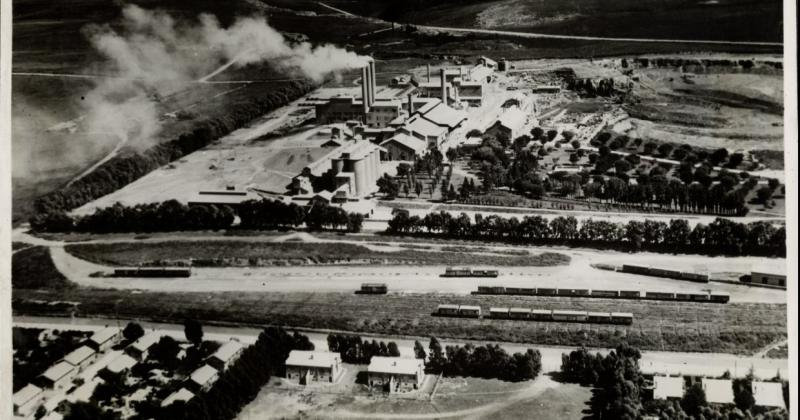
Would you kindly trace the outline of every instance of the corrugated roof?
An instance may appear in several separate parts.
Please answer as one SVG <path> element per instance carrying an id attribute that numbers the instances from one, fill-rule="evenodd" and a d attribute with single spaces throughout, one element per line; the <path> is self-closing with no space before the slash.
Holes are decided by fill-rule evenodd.
<path id="1" fill-rule="evenodd" d="M 106 327 L 96 332 L 90 337 L 90 341 L 98 344 L 102 344 L 115 337 L 119 332 L 119 328 L 111 327 Z"/>
<path id="2" fill-rule="evenodd" d="M 368 372 L 373 373 L 387 373 L 392 374 L 415 375 L 425 368 L 422 359 L 394 357 L 387 357 L 373 356 L 368 367 Z"/>
<path id="3" fill-rule="evenodd" d="M 682 377 L 677 377 L 655 376 L 654 379 L 654 399 L 682 398 L 684 394 L 684 381 Z"/>
<path id="4" fill-rule="evenodd" d="M 752 390 L 756 406 L 785 408 L 785 402 L 783 396 L 783 388 L 781 383 L 777 382 L 757 382 L 755 380 L 752 384 Z"/>
<path id="5" fill-rule="evenodd" d="M 611 315 L 617 317 L 633 317 L 633 315 L 632 313 L 624 312 L 612 312 Z"/>
<path id="6" fill-rule="evenodd" d="M 509 311 L 509 308 L 499 307 L 493 307 L 488 310 L 491 312 L 502 312 L 504 313 Z"/>
<path id="7" fill-rule="evenodd" d="M 212 356 L 224 362 L 228 361 L 242 349 L 243 349 L 243 345 L 237 341 L 229 341 L 220 347 Z"/>
<path id="8" fill-rule="evenodd" d="M 17 406 L 21 406 L 28 402 L 43 392 L 42 389 L 32 384 L 29 384 L 13 394 L 13 404 Z"/>
<path id="9" fill-rule="evenodd" d="M 216 374 L 217 376 L 218 371 L 212 367 L 206 364 L 195 370 L 190 376 L 190 380 L 196 383 L 201 386 L 207 384 Z"/>
<path id="10" fill-rule="evenodd" d="M 83 346 L 66 355 L 63 359 L 74 366 L 78 365 L 95 354 L 95 350 L 87 346 Z"/>
<path id="11" fill-rule="evenodd" d="M 418 154 L 422 154 L 427 148 L 427 142 L 411 135 L 404 133 L 397 133 L 391 138 L 381 143 L 381 147 L 391 142 L 395 142 L 410 149 Z"/>
<path id="12" fill-rule="evenodd" d="M 107 365 L 106 369 L 114 373 L 118 373 L 126 369 L 130 369 L 137 364 L 137 361 L 133 358 L 125 354 L 122 354 Z"/>
<path id="13" fill-rule="evenodd" d="M 510 307 L 509 312 L 520 313 L 531 313 L 531 309 L 529 308 L 511 308 Z"/>
<path id="14" fill-rule="evenodd" d="M 335 364 L 341 359 L 338 353 L 319 351 L 309 351 L 293 350 L 290 353 L 286 361 L 287 366 L 319 367 L 329 368 Z"/>
<path id="15" fill-rule="evenodd" d="M 733 395 L 732 381 L 725 379 L 722 380 L 718 379 L 702 379 L 702 385 L 706 395 L 706 399 L 709 403 L 724 404 L 732 404 L 734 396 Z"/>
<path id="16" fill-rule="evenodd" d="M 177 401 L 187 401 L 191 400 L 195 395 L 190 391 L 185 388 L 181 388 L 181 389 L 171 394 L 166 398 L 163 401 L 161 405 L 162 407 L 166 407 Z"/>
<path id="17" fill-rule="evenodd" d="M 440 126 L 428 120 L 417 115 L 409 119 L 404 126 L 403 129 L 410 132 L 418 133 L 427 137 L 437 137 L 437 138 L 446 134 L 448 129 L 445 127 Z"/>
<path id="18" fill-rule="evenodd" d="M 54 382 L 62 378 L 74 370 L 75 368 L 73 365 L 65 361 L 62 361 L 46 370 L 43 375 L 46 378 Z"/>

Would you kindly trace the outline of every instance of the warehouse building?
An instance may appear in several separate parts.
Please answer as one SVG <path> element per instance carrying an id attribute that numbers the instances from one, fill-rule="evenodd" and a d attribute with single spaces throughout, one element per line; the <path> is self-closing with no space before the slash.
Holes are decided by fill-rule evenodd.
<path id="1" fill-rule="evenodd" d="M 681 377 L 655 376 L 653 379 L 654 383 L 653 390 L 653 398 L 659 400 L 679 400 L 683 398 L 684 394 L 684 379 Z"/>
<path id="2" fill-rule="evenodd" d="M 33 416 L 39 406 L 40 406 L 44 396 L 44 390 L 32 384 L 29 384 L 13 394 L 12 400 L 13 404 L 13 412 L 15 416 L 26 418 Z"/>
<path id="3" fill-rule="evenodd" d="M 367 371 L 368 375 L 368 383 L 371 388 L 382 389 L 391 393 L 412 391 L 420 388 L 424 380 L 424 363 L 422 359 L 393 357 L 387 357 L 373 356 L 370 361 Z"/>
<path id="4" fill-rule="evenodd" d="M 160 340 L 160 335 L 153 333 L 142 336 L 124 350 L 130 355 L 130 356 L 138 361 L 142 361 L 148 358 L 150 348 Z"/>
<path id="5" fill-rule="evenodd" d="M 207 363 L 219 371 L 224 371 L 236 361 L 242 353 L 244 349 L 243 345 L 237 341 L 229 341 L 223 345 L 208 359 Z"/>
<path id="6" fill-rule="evenodd" d="M 69 363 L 73 366 L 75 366 L 78 371 L 80 371 L 87 366 L 92 363 L 96 359 L 98 354 L 95 351 L 95 350 L 87 346 L 83 346 L 66 355 L 63 360 Z"/>
<path id="7" fill-rule="evenodd" d="M 427 141 L 403 132 L 399 132 L 379 145 L 386 150 L 386 160 L 413 161 L 416 156 L 422 156 L 426 154 L 428 150 L 428 145 Z"/>
<path id="8" fill-rule="evenodd" d="M 291 381 L 299 384 L 306 385 L 314 383 L 332 383 L 337 381 L 342 373 L 341 360 L 338 353 L 319 351 L 310 351 L 292 350 L 286 361 L 286 378 Z"/>
<path id="9" fill-rule="evenodd" d="M 57 389 L 61 389 L 67 387 L 78 373 L 76 367 L 65 361 L 62 361 L 47 369 L 42 375 L 43 382 L 48 388 Z"/>
<path id="10" fill-rule="evenodd" d="M 754 381 L 752 384 L 752 392 L 755 402 L 755 406 L 769 408 L 785 408 L 785 402 L 783 396 L 783 385 L 779 382 L 764 382 Z"/>
<path id="11" fill-rule="evenodd" d="M 111 327 L 106 327 L 93 333 L 87 344 L 100 353 L 109 349 L 119 342 L 121 336 L 119 328 Z"/>
<path id="12" fill-rule="evenodd" d="M 706 399 L 709 404 L 717 404 L 722 405 L 729 404 L 733 404 L 734 402 L 732 381 L 727 379 L 702 379 L 702 386 L 706 395 Z"/>

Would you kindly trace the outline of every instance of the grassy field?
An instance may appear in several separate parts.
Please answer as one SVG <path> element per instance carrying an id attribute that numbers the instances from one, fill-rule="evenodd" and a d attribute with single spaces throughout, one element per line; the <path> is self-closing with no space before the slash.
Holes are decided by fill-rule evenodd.
<path id="1" fill-rule="evenodd" d="M 461 296 L 442 294 L 390 294 L 383 296 L 369 296 L 340 293 L 238 293 L 164 293 L 87 289 L 41 292 L 17 291 L 12 304 L 15 314 L 35 314 L 66 315 L 73 309 L 72 305 L 48 305 L 46 301 L 76 302 L 77 316 L 106 316 L 180 322 L 188 316 L 206 322 L 226 322 L 248 324 L 276 324 L 297 327 L 333 329 L 391 335 L 432 335 L 442 338 L 516 342 L 549 345 L 610 347 L 624 341 L 646 350 L 717 352 L 748 354 L 786 337 L 786 305 L 733 303 L 724 305 L 671 302 L 627 301 L 549 297 Z M 485 310 L 492 306 L 632 312 L 636 318 L 631 326 L 450 318 L 430 316 L 437 306 L 443 303 L 478 304 Z"/>
<path id="2" fill-rule="evenodd" d="M 57 269 L 54 265 L 47 247 L 36 246 L 31 248 L 21 250 L 12 255 L 12 287 L 15 289 L 62 289 L 75 286 L 65 278 Z"/>
<path id="3" fill-rule="evenodd" d="M 568 264 L 570 259 L 565 254 L 547 253 L 537 255 L 475 254 L 456 252 L 438 252 L 411 250 L 388 252 L 375 251 L 360 245 L 338 243 L 333 246 L 328 243 L 261 243 L 241 241 L 170 241 L 154 243 L 80 244 L 67 246 L 67 251 L 80 258 L 101 264 L 129 266 L 164 263 L 193 259 L 203 261 L 198 264 L 219 266 L 242 265 L 236 261 L 248 261 L 252 265 L 359 264 L 391 264 L 440 265 L 464 264 L 512 266 L 547 266 Z"/>

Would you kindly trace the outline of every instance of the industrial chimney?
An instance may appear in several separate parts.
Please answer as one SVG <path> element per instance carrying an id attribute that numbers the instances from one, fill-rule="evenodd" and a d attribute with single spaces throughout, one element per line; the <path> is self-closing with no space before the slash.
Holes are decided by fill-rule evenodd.
<path id="1" fill-rule="evenodd" d="M 441 88 L 441 97 L 442 101 L 446 106 L 447 104 L 447 89 L 446 76 L 446 72 L 444 68 L 440 68 Z"/>
<path id="2" fill-rule="evenodd" d="M 413 106 L 413 102 L 412 95 L 410 92 L 407 96 L 408 100 L 408 116 L 411 117 L 414 111 Z"/>
<path id="3" fill-rule="evenodd" d="M 375 63 L 373 59 L 369 61 L 370 77 L 370 90 L 371 94 L 369 106 L 373 106 L 374 105 L 376 89 Z"/>
<path id="4" fill-rule="evenodd" d="M 368 94 L 369 85 L 368 66 L 364 66 L 361 70 L 362 70 L 361 74 L 361 79 L 362 102 L 363 100 L 362 109 L 364 114 L 367 115 L 369 108 L 369 98 L 368 100 L 369 92 Z"/>

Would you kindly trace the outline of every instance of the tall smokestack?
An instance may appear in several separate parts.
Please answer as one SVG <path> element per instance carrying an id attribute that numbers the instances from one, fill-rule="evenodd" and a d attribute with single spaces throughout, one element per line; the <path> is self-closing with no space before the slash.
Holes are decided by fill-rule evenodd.
<path id="1" fill-rule="evenodd" d="M 413 105 L 412 95 L 410 92 L 407 96 L 408 100 L 408 114 L 410 118 L 413 113 L 414 112 Z"/>
<path id="2" fill-rule="evenodd" d="M 368 65 L 361 68 L 362 79 L 361 83 L 362 99 L 363 103 L 362 108 L 365 115 L 367 114 L 369 106 L 368 101 L 369 101 L 368 97 L 369 95 L 368 91 L 369 87 Z"/>
<path id="3" fill-rule="evenodd" d="M 431 68 L 430 64 L 427 64 L 427 82 L 430 83 L 431 81 Z"/>
<path id="4" fill-rule="evenodd" d="M 368 63 L 365 67 L 367 74 L 366 82 L 367 88 L 367 98 L 366 96 L 368 106 L 371 106 L 372 102 L 372 95 L 373 97 L 371 78 L 372 80 L 371 72 L 371 68 Z"/>
<path id="5" fill-rule="evenodd" d="M 376 98 L 375 96 L 376 92 L 376 77 L 375 64 L 374 60 L 370 60 L 369 64 L 371 77 L 370 83 L 371 81 L 371 93 L 372 93 L 370 105 L 371 106 L 373 105 Z"/>
<path id="6" fill-rule="evenodd" d="M 464 76 L 464 68 L 463 66 L 459 66 L 459 76 L 462 82 L 465 81 Z"/>
<path id="7" fill-rule="evenodd" d="M 441 87 L 441 97 L 442 101 L 446 106 L 447 104 L 447 95 L 446 76 L 444 67 L 440 69 Z"/>

